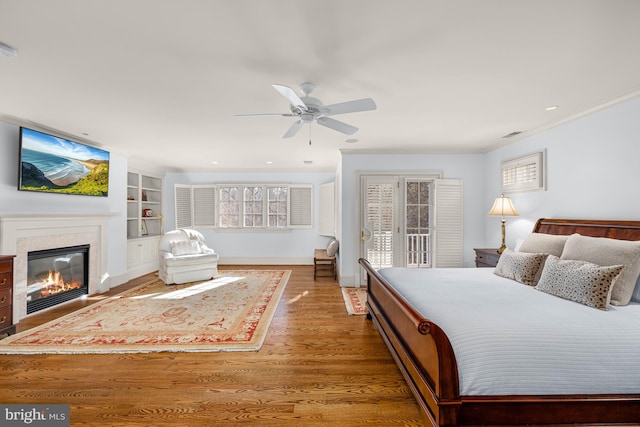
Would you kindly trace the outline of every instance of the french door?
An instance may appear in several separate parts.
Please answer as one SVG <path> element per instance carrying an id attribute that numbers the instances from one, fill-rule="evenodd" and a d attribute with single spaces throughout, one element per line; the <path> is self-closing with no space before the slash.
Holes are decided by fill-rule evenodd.
<path id="1" fill-rule="evenodd" d="M 398 265 L 397 235 L 399 228 L 397 213 L 398 209 L 397 193 L 398 183 L 398 177 L 392 176 L 363 176 L 361 182 L 361 194 L 363 198 L 362 206 L 361 251 L 361 256 L 369 261 L 374 268 L 378 269 Z"/>
<path id="2" fill-rule="evenodd" d="M 360 184 L 361 204 L 361 217 L 360 256 L 368 260 L 375 269 L 390 267 L 426 268 L 462 265 L 462 181 L 439 179 L 435 176 L 362 175 Z M 361 273 L 360 284 L 364 285 L 365 275 Z"/>

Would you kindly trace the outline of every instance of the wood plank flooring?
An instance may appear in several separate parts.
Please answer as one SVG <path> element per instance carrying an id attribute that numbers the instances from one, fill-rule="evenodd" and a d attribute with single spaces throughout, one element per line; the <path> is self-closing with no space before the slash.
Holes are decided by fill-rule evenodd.
<path id="1" fill-rule="evenodd" d="M 71 426 L 215 426 L 241 424 L 266 425 L 342 426 L 371 425 L 424 425 L 419 408 L 376 329 L 366 317 L 347 315 L 338 284 L 329 277 L 313 281 L 313 266 L 227 266 L 220 269 L 238 268 L 291 269 L 292 274 L 278 307 L 262 349 L 256 352 L 117 354 L 109 355 L 0 355 L 0 403 L 35 404 L 55 403 L 71 404 Z M 19 332 L 145 282 L 149 278 L 144 276 L 101 295 L 72 302 L 22 320 L 18 325 Z"/>

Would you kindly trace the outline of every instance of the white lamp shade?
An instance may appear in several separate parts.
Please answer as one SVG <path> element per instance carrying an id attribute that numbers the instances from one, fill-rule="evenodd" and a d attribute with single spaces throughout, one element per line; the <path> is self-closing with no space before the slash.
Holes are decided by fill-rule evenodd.
<path id="1" fill-rule="evenodd" d="M 488 214 L 490 216 L 519 216 L 519 214 L 512 202 L 510 198 L 502 196 L 503 197 L 496 198 L 492 207 Z"/>

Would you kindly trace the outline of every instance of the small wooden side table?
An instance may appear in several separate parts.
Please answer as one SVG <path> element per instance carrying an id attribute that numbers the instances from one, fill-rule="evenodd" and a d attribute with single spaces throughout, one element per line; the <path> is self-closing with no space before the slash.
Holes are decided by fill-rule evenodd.
<path id="1" fill-rule="evenodd" d="M 476 267 L 494 267 L 497 265 L 500 255 L 497 248 L 475 248 L 474 250 L 476 254 Z"/>
<path id="2" fill-rule="evenodd" d="M 315 249 L 314 254 L 314 281 L 317 277 L 324 276 L 333 276 L 334 280 L 338 279 L 337 278 L 336 263 L 336 256 L 328 256 L 326 249 Z"/>

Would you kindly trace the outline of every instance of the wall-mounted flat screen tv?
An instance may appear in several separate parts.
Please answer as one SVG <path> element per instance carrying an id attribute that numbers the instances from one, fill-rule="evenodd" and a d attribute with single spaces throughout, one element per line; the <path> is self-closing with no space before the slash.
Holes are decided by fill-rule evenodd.
<path id="1" fill-rule="evenodd" d="M 70 194 L 107 197 L 108 193 L 109 171 L 109 152 L 72 141 L 27 128 L 21 127 L 20 132 L 20 143 L 19 190 L 28 191 Z"/>

